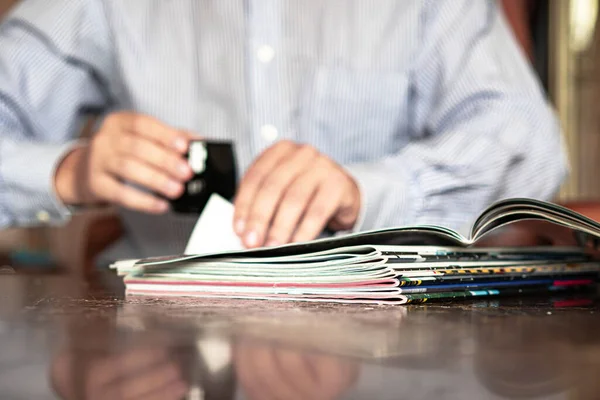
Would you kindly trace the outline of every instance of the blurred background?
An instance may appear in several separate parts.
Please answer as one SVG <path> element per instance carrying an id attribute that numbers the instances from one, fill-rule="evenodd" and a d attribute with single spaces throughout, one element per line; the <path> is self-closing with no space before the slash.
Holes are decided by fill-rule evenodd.
<path id="1" fill-rule="evenodd" d="M 598 28 L 598 0 L 497 0 L 514 31 L 515 37 L 531 62 L 562 122 L 571 162 L 571 175 L 564 185 L 556 201 L 565 204 L 592 204 L 600 201 L 600 181 L 595 174 L 600 168 L 600 115 L 598 103 L 600 96 L 600 33 Z M 78 216 L 65 227 L 55 228 L 15 229 L 0 231 L 0 271 L 16 264 L 34 269 L 51 265 L 83 273 L 91 267 L 91 261 L 98 252 L 119 235 L 120 229 L 118 221 L 109 210 Z M 0 18 L 12 6 L 20 0 L 0 0 Z M 89 134 L 89 130 L 83 130 L 82 135 Z"/>

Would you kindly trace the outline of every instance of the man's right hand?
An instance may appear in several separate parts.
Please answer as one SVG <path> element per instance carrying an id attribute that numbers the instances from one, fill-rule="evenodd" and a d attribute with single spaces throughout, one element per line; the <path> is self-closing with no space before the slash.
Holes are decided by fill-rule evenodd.
<path id="1" fill-rule="evenodd" d="M 192 177 L 192 170 L 183 156 L 187 151 L 189 142 L 193 137 L 190 133 L 169 127 L 151 117 L 129 113 L 117 113 L 107 117 L 99 131 L 95 134 L 88 145 L 77 148 L 68 154 L 58 166 L 55 176 L 56 193 L 65 204 L 74 205 L 112 204 L 147 213 L 162 213 L 168 210 L 168 202 L 161 195 L 168 199 L 178 198 L 184 190 L 184 183 Z M 128 182 L 146 190 L 140 190 L 127 184 Z"/>

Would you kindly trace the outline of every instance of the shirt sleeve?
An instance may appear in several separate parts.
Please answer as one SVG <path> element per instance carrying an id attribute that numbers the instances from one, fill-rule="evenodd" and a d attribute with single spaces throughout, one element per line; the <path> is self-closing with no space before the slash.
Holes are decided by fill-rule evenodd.
<path id="1" fill-rule="evenodd" d="M 0 26 L 0 227 L 36 225 L 42 223 L 60 224 L 70 218 L 69 210 L 59 200 L 54 191 L 54 172 L 59 162 L 78 142 L 76 138 L 82 127 L 86 110 L 105 109 L 110 102 L 110 88 L 106 77 L 111 76 L 111 41 L 101 0 L 29 0 L 20 2 L 7 16 Z"/>
<path id="2" fill-rule="evenodd" d="M 556 193 L 567 171 L 567 162 L 559 123 L 532 69 L 518 46 L 494 0 L 432 0 L 426 2 L 421 21 L 420 45 L 411 74 L 413 89 L 412 103 L 413 140 L 398 153 L 377 162 L 344 166 L 357 181 L 362 194 L 362 208 L 354 230 L 359 231 L 384 227 L 420 224 L 444 225 L 467 235 L 476 217 L 493 202 L 510 197 L 527 197 L 550 201 Z"/>

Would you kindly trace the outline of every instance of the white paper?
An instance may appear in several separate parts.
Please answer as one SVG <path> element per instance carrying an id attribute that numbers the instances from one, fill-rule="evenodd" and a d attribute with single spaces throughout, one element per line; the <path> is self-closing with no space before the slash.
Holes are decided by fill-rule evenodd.
<path id="1" fill-rule="evenodd" d="M 234 233 L 233 226 L 234 206 L 222 197 L 214 193 L 209 199 L 198 220 L 190 237 L 185 250 L 185 254 L 196 255 L 219 252 L 245 250 L 240 238 Z"/>

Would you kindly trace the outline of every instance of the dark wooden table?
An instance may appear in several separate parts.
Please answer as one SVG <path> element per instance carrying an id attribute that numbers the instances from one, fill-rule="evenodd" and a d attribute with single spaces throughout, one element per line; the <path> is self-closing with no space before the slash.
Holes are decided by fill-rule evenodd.
<path id="1" fill-rule="evenodd" d="M 600 306 L 595 292 L 564 298 L 516 298 L 406 306 L 313 305 L 296 303 L 125 297 L 121 280 L 109 272 L 86 278 L 57 274 L 0 274 L 0 399 L 223 399 L 246 398 L 285 399 L 526 399 L 600 399 Z"/>

